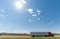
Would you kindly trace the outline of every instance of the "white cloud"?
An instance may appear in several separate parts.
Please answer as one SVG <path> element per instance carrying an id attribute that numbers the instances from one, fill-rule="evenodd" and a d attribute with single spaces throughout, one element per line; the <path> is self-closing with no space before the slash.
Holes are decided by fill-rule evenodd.
<path id="1" fill-rule="evenodd" d="M 41 15 L 41 11 L 39 10 L 35 10 L 35 11 L 31 8 L 29 9 L 25 9 L 29 12 L 28 13 L 32 14 L 32 16 L 36 16 Z"/>
<path id="2" fill-rule="evenodd" d="M 27 21 L 32 22 L 32 20 L 30 19 Z"/>
<path id="3" fill-rule="evenodd" d="M 41 13 L 41 11 L 39 10 L 36 11 L 39 13 Z"/>
<path id="4" fill-rule="evenodd" d="M 37 20 L 40 20 L 40 18 L 37 18 Z"/>
<path id="5" fill-rule="evenodd" d="M 38 15 L 41 15 L 41 13 L 38 13 Z"/>
<path id="6" fill-rule="evenodd" d="M 0 12 L 5 13 L 5 9 L 1 9 L 0 7 Z"/>
<path id="7" fill-rule="evenodd" d="M 32 16 L 37 16 L 37 14 L 32 14 Z"/>
<path id="8" fill-rule="evenodd" d="M 33 13 L 33 9 L 29 8 L 31 9 L 28 9 L 28 13 L 32 14 Z"/>
<path id="9" fill-rule="evenodd" d="M 24 10 L 29 11 L 27 12 L 33 15 L 35 14 L 36 15 L 41 15 L 41 11 L 39 10 L 35 10 L 35 11 L 31 8 L 27 9 Z"/>
<path id="10" fill-rule="evenodd" d="M 0 17 L 3 18 L 8 16 L 9 15 L 5 15 L 1 14 Z"/>
<path id="11" fill-rule="evenodd" d="M 26 4 L 28 2 L 25 0 L 16 0 L 24 4 Z"/>
<path id="12" fill-rule="evenodd" d="M 20 1 L 24 4 L 26 4 L 26 1 L 24 0 L 22 0 Z"/>
<path id="13" fill-rule="evenodd" d="M 4 9 L 0 8 L 0 14 L 1 12 L 0 17 L 2 17 L 3 18 L 7 16 L 5 13 L 7 11 Z"/>
<path id="14" fill-rule="evenodd" d="M 37 10 L 38 15 L 42 14 L 41 13 L 41 11 L 39 10 Z"/>
<path id="15" fill-rule="evenodd" d="M 2 13 L 0 16 L 0 17 L 4 18 L 5 17 Z"/>
<path id="16" fill-rule="evenodd" d="M 42 19 L 38 17 L 41 15 L 41 10 L 37 9 L 28 8 L 30 9 L 25 9 L 25 11 L 27 11 L 33 18 L 31 19 L 35 19 L 39 20 Z M 31 22 L 33 20 L 30 19 L 27 21 Z"/>

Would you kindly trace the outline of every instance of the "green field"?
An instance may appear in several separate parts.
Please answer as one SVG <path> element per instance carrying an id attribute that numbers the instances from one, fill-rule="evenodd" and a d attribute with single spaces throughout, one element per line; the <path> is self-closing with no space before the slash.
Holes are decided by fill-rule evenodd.
<path id="1" fill-rule="evenodd" d="M 60 37 L 42 37 L 40 38 L 0 38 L 1 39 L 60 39 Z"/>

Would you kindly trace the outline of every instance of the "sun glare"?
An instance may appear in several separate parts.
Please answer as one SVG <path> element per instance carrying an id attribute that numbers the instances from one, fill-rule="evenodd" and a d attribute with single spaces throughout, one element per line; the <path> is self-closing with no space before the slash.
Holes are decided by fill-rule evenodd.
<path id="1" fill-rule="evenodd" d="M 26 3 L 26 1 L 24 0 L 17 0 L 15 3 L 16 8 L 19 9 L 23 8 L 23 7 Z"/>
<path id="2" fill-rule="evenodd" d="M 20 1 L 17 1 L 16 4 L 16 8 L 20 9 L 21 7 L 22 9 L 23 5 Z"/>

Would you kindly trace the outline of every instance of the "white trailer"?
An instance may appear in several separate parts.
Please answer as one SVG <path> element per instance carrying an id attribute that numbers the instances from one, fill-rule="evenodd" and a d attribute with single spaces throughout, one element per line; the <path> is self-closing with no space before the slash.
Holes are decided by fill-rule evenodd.
<path id="1" fill-rule="evenodd" d="M 32 37 L 43 37 L 54 36 L 51 32 L 32 32 L 30 33 Z"/>

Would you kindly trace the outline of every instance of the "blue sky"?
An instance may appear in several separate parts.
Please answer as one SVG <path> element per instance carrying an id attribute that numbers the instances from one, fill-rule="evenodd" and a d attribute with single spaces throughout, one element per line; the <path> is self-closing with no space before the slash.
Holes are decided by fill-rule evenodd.
<path id="1" fill-rule="evenodd" d="M 0 31 L 2 33 L 2 32 L 6 32 L 6 33 L 53 32 L 53 33 L 60 33 L 60 0 L 24 0 L 25 2 L 22 2 L 23 3 L 23 7 L 21 7 L 22 5 L 20 5 L 20 8 L 15 6 L 17 1 L 19 1 L 19 0 L 0 0 Z M 26 3 L 25 3 L 26 2 Z M 19 5 L 18 6 L 19 6 Z"/>

